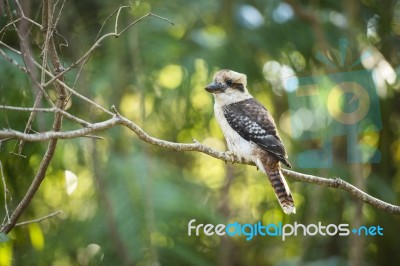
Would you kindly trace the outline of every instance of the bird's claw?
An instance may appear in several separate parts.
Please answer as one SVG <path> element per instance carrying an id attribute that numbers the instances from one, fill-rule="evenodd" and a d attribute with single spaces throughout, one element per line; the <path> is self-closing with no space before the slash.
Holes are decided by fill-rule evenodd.
<path id="1" fill-rule="evenodd" d="M 224 153 L 225 157 L 229 157 L 231 162 L 232 162 L 232 164 L 237 160 L 237 156 L 233 153 L 235 152 L 229 151 L 227 151 Z M 224 162 L 227 163 L 227 161 Z"/>

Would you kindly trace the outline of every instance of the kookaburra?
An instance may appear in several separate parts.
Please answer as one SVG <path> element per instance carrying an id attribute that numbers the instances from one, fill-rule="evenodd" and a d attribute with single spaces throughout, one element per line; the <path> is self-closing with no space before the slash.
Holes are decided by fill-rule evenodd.
<path id="1" fill-rule="evenodd" d="M 255 99 L 248 91 L 246 87 L 247 83 L 247 79 L 246 75 L 230 70 L 224 69 L 217 72 L 212 83 L 208 85 L 205 89 L 214 95 L 215 102 L 214 107 L 215 116 L 221 128 L 226 140 L 230 154 L 233 154 L 237 159 L 249 162 L 253 162 L 263 173 L 267 175 L 273 187 L 278 200 L 283 210 L 286 214 L 295 213 L 294 201 L 291 192 L 283 175 L 282 175 L 280 163 L 290 167 L 284 147 L 277 131 L 274 119 L 264 106 Z"/>

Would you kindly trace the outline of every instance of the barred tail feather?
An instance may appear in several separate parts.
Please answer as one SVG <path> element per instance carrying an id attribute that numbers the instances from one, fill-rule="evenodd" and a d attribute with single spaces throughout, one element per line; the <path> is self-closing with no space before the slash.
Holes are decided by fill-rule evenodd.
<path id="1" fill-rule="evenodd" d="M 267 174 L 272 186 L 273 186 L 275 193 L 276 196 L 284 212 L 287 214 L 295 213 L 296 211 L 294 204 L 294 201 L 290 190 L 286 182 L 286 181 L 281 172 L 279 168 L 271 171 L 270 170 Z"/>
<path id="2" fill-rule="evenodd" d="M 274 169 L 269 169 L 263 165 L 261 161 L 257 159 L 256 164 L 259 169 L 267 175 L 275 192 L 275 194 L 283 210 L 286 214 L 296 213 L 296 208 L 295 210 L 294 201 L 291 192 L 285 179 L 281 171 L 278 167 Z"/>

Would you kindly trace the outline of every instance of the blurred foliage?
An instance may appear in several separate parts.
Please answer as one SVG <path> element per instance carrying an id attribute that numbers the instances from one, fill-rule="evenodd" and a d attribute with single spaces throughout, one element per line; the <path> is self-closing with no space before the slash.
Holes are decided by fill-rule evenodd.
<path id="1" fill-rule="evenodd" d="M 210 82 L 215 71 L 222 68 L 229 68 L 247 74 L 250 91 L 270 110 L 278 123 L 280 132 L 296 171 L 332 177 L 337 175 L 354 184 L 363 184 L 365 190 L 375 197 L 400 205 L 400 80 L 400 1 L 310 1 L 291 5 L 281 0 L 267 1 L 112 1 L 67 1 L 57 26 L 59 51 L 65 66 L 79 58 L 94 42 L 103 22 L 122 4 L 132 7 L 121 12 L 119 28 L 149 12 L 171 19 L 175 25 L 150 17 L 136 25 L 119 38 L 106 40 L 92 55 L 80 74 L 75 89 L 108 109 L 112 104 L 152 136 L 170 141 L 189 142 L 195 139 L 218 150 L 226 149 L 222 134 L 213 116 L 213 98 L 202 89 Z M 289 182 L 297 207 L 297 215 L 283 216 L 267 178 L 251 166 L 229 165 L 200 153 L 180 153 L 142 143 L 130 130 L 119 127 L 100 134 L 105 140 L 78 139 L 60 141 L 45 180 L 21 220 L 37 219 L 60 209 L 62 214 L 38 223 L 17 227 L 9 235 L 10 241 L 0 244 L 0 265 L 118 265 L 134 263 L 140 265 L 347 265 L 352 251 L 350 237 L 292 237 L 283 242 L 279 238 L 257 237 L 247 242 L 244 237 L 225 238 L 187 235 L 187 224 L 192 218 L 198 223 L 258 222 L 271 223 L 354 223 L 357 202 L 348 193 L 311 184 Z M 368 70 L 374 81 L 379 97 L 382 129 L 367 131 L 359 137 L 360 141 L 381 150 L 381 161 L 375 164 L 359 164 L 357 177 L 347 161 L 346 137 L 335 137 L 333 141 L 333 166 L 325 169 L 303 169 L 296 162 L 297 154 L 322 146 L 318 141 L 305 141 L 297 138 L 284 84 L 288 78 L 328 74 L 337 71 L 317 58 L 318 53 L 324 54 L 334 65 L 339 65 L 341 53 L 338 42 L 345 37 L 348 42 L 345 66 L 353 64 L 367 48 L 372 55 L 371 61 L 363 60 L 357 70 Z M 383 226 L 384 237 L 362 236 L 362 265 L 395 265 L 400 259 L 400 218 L 365 205 L 362 212 L 361 224 Z M 27 190 L 45 150 L 46 143 L 25 143 L 22 157 L 9 153 L 16 150 L 17 141 L 1 142 L 0 155 L 8 188 L 9 209 L 13 210 Z M 34 95 L 28 78 L 0 56 L 0 104 L 29 107 L 33 105 Z M 68 112 L 88 121 L 100 121 L 108 117 L 77 98 L 72 96 Z M 0 110 L 0 128 L 24 129 L 29 113 Z M 32 128 L 36 131 L 51 130 L 52 114 L 39 114 Z M 40 30 L 32 28 L 31 34 L 33 51 L 40 52 Z M 3 42 L 19 49 L 15 32 L 10 31 L 1 37 Z M 29 16 L 41 20 L 40 1 L 31 1 Z M 304 126 L 312 114 L 302 112 L 297 123 Z M 115 30 L 112 18 L 105 24 L 101 34 Z M 67 82 L 72 85 L 78 73 L 76 69 L 67 74 Z M 62 130 L 76 129 L 76 125 L 65 119 Z M 8 49 L 1 47 L 18 62 L 23 61 Z M 6 16 L 0 16 L 0 29 L 8 22 Z M 0 208 L 1 217 L 5 217 L 5 207 Z M 0 207 L 6 204 L 1 196 Z"/>

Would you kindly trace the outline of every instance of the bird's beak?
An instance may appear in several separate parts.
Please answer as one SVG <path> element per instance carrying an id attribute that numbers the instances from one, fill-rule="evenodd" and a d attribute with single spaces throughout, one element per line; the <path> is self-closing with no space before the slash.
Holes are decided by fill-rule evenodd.
<path id="1" fill-rule="evenodd" d="M 210 84 L 205 87 L 205 89 L 207 92 L 214 93 L 220 93 L 224 91 L 225 91 L 226 87 L 223 84 L 214 82 Z"/>

